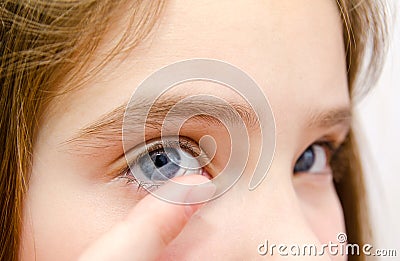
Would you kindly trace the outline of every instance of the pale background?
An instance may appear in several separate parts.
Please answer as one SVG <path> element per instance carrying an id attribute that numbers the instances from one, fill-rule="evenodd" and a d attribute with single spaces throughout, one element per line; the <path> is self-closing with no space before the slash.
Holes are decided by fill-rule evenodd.
<path id="1" fill-rule="evenodd" d="M 376 247 L 383 248 L 397 249 L 397 258 L 382 258 L 378 260 L 400 260 L 400 156 L 400 25 L 400 1 L 396 0 L 391 0 L 392 22 L 394 28 L 391 29 L 390 49 L 383 73 L 375 89 L 363 100 L 358 104 L 356 112 L 357 119 L 363 132 L 363 137 L 361 137 L 361 148 L 364 164 L 366 167 L 367 187 L 370 194 L 371 210 L 374 221 L 374 227 L 376 235 Z"/>

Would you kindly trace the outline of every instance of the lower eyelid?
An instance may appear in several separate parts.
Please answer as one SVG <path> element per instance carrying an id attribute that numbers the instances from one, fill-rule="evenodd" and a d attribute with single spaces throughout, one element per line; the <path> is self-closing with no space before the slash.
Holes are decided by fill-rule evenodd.
<path id="1" fill-rule="evenodd" d="M 133 188 L 138 195 L 139 199 L 140 199 L 146 196 L 151 192 L 148 191 L 153 191 L 158 189 L 158 188 L 164 184 L 164 182 L 159 183 L 159 184 L 139 182 L 132 174 L 127 173 L 124 175 L 120 175 L 113 180 L 118 181 L 123 181 L 125 185 L 129 186 L 129 188 Z M 203 168 L 202 169 L 201 174 L 211 180 L 213 178 L 208 172 L 208 171 Z M 130 172 L 129 168 L 127 172 Z"/>
<path id="2" fill-rule="evenodd" d="M 148 190 L 152 191 L 157 189 L 164 184 L 162 183 L 157 184 L 153 183 L 147 183 L 138 181 L 132 174 L 128 174 L 123 175 L 120 176 L 115 179 L 117 181 L 121 181 L 125 182 L 125 184 L 130 186 L 136 188 L 137 191 L 135 192 L 142 192 L 146 195 L 149 193 Z"/>
<path id="3" fill-rule="evenodd" d="M 205 176 L 206 177 L 211 180 L 212 178 L 213 180 L 213 177 L 208 171 L 203 168 L 202 171 L 201 175 Z"/>
<path id="4" fill-rule="evenodd" d="M 328 167 L 325 171 L 317 173 L 301 172 L 293 176 L 293 180 L 295 181 L 297 180 L 313 184 L 329 184 L 334 180 L 334 176 L 331 169 Z"/>

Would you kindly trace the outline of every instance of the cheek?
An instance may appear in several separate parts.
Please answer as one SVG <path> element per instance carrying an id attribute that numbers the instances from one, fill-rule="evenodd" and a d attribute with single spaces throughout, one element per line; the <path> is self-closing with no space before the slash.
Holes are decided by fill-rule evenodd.
<path id="1" fill-rule="evenodd" d="M 342 232 L 345 232 L 344 216 L 341 205 L 332 181 L 332 176 L 329 174 L 301 174 L 294 177 L 293 181 L 295 190 L 300 203 L 301 208 L 309 226 L 322 244 L 331 242 L 338 245 L 337 235 Z M 344 257 L 339 255 L 331 258 L 334 260 L 342 260 Z"/>
<path id="2" fill-rule="evenodd" d="M 37 160 L 33 167 L 29 189 L 25 203 L 24 214 L 24 229 L 22 239 L 22 260 L 33 260 L 35 256 L 37 260 L 75 260 L 87 245 L 106 231 L 114 224 L 121 220 L 134 205 L 135 199 L 118 189 L 122 184 L 106 184 L 98 182 L 90 182 L 82 178 L 83 173 L 78 173 L 61 164 L 42 164 Z M 49 162 L 56 162 L 49 158 Z"/>

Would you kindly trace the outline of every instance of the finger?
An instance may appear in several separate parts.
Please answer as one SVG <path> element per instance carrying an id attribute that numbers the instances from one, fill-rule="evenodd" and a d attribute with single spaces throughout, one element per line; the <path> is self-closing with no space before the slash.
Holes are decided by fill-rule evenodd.
<path id="1" fill-rule="evenodd" d="M 153 260 L 157 258 L 171 241 L 178 235 L 194 212 L 196 212 L 200 205 L 179 205 L 168 203 L 151 195 L 147 195 L 144 199 L 139 202 L 125 220 L 115 226 L 87 249 L 80 258 L 81 261 L 104 260 L 130 260 Z M 190 184 L 199 184 L 209 180 L 203 176 L 197 175 L 189 175 L 191 176 L 180 177 L 179 182 Z M 187 197 L 196 197 L 193 192 L 190 186 L 183 187 L 181 191 L 174 191 L 180 198 L 182 202 L 188 202 Z M 210 183 L 200 191 L 210 198 L 215 192 L 216 188 L 214 184 Z M 159 189 L 167 190 L 171 187 L 171 183 L 167 183 Z"/>

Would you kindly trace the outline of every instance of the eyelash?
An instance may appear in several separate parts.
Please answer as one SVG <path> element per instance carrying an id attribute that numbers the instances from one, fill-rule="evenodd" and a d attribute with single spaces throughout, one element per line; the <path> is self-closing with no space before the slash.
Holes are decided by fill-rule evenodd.
<path id="1" fill-rule="evenodd" d="M 199 147 L 196 142 L 189 138 L 184 136 L 180 136 L 178 142 L 172 141 L 161 141 L 159 138 L 150 140 L 145 142 L 146 146 L 141 152 L 136 155 L 134 159 L 129 162 L 119 173 L 117 177 L 120 179 L 126 179 L 126 184 L 135 184 L 139 192 L 141 189 L 150 190 L 156 189 L 163 184 L 148 183 L 138 180 L 134 176 L 131 172 L 130 166 L 137 164 L 140 158 L 146 155 L 147 153 L 168 147 L 178 147 L 184 150 L 192 155 L 192 156 L 197 157 L 201 155 L 201 151 Z M 150 143 L 150 145 L 146 144 Z"/>
<path id="2" fill-rule="evenodd" d="M 300 155 L 302 155 L 306 150 L 308 148 L 312 146 L 317 145 L 323 147 L 325 151 L 327 159 L 327 167 L 328 165 L 331 169 L 331 163 L 332 159 L 334 156 L 339 150 L 342 144 L 336 141 L 330 140 L 319 140 L 321 141 L 317 141 L 308 146 L 305 150 L 302 151 Z M 295 162 L 296 165 L 296 163 L 300 156 L 298 156 Z M 295 175 L 298 173 L 294 172 L 293 174 Z M 332 174 L 335 175 L 335 173 Z"/>
<path id="3" fill-rule="evenodd" d="M 184 136 L 180 136 L 178 142 L 165 140 L 164 142 L 159 139 L 146 140 L 146 148 L 136 155 L 134 159 L 121 170 L 118 173 L 117 178 L 122 179 L 126 179 L 126 184 L 135 184 L 137 187 L 137 192 L 143 189 L 150 190 L 156 189 L 163 184 L 148 183 L 141 181 L 137 180 L 131 172 L 130 166 L 138 163 L 139 159 L 148 153 L 157 150 L 162 149 L 166 147 L 178 147 L 184 150 L 192 155 L 192 156 L 197 157 L 201 154 L 201 150 L 196 142 L 189 138 Z M 317 145 L 322 146 L 325 150 L 327 154 L 327 163 L 330 167 L 332 158 L 342 145 L 335 141 L 323 140 L 312 143 L 310 146 Z"/>
<path id="4" fill-rule="evenodd" d="M 324 140 L 326 141 L 318 141 L 312 144 L 313 145 L 319 145 L 325 148 L 328 153 L 328 162 L 330 162 L 330 160 L 335 153 L 336 153 L 340 146 L 340 143 L 339 146 L 336 142 L 330 141 Z"/>

